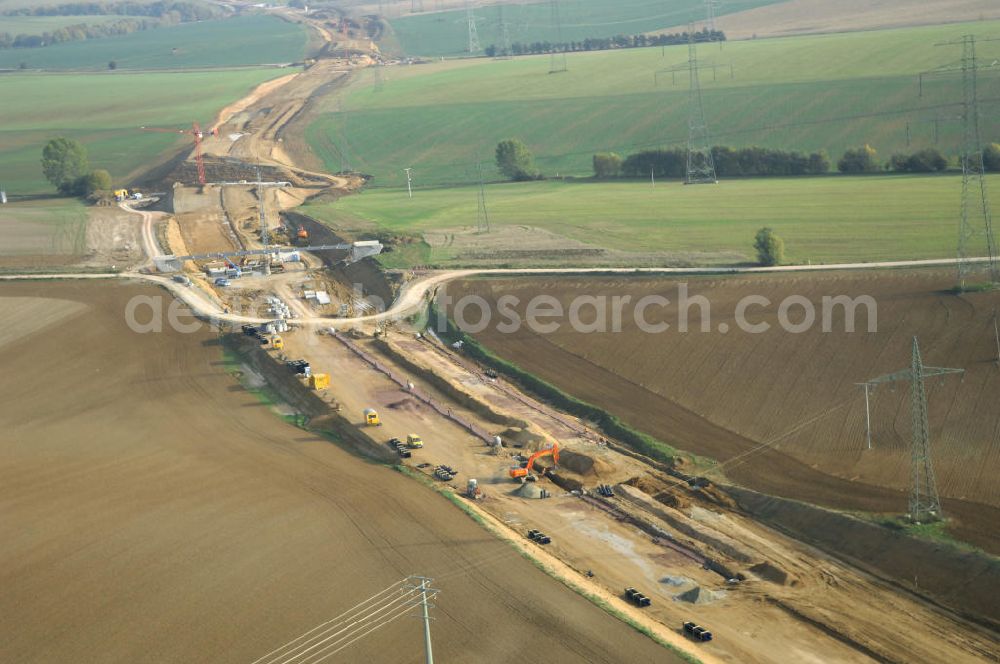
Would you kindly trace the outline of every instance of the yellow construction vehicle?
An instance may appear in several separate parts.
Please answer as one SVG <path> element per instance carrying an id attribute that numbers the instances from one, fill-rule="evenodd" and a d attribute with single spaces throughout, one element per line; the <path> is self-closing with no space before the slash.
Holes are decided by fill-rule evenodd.
<path id="1" fill-rule="evenodd" d="M 407 435 L 407 439 L 406 443 L 408 448 L 423 448 L 423 442 L 420 436 L 412 433 Z"/>
<path id="2" fill-rule="evenodd" d="M 529 477 L 533 468 L 535 461 L 539 458 L 551 455 L 555 464 L 558 465 L 559 457 L 559 447 L 557 443 L 553 442 L 553 447 L 537 451 L 529 457 L 525 467 L 515 466 L 510 469 L 509 474 L 512 479 L 517 479 L 522 480 Z"/>
<path id="3" fill-rule="evenodd" d="M 277 335 L 272 338 L 271 342 L 271 346 L 273 349 L 280 350 L 284 348 L 284 345 L 282 337 Z"/>
<path id="4" fill-rule="evenodd" d="M 364 409 L 364 413 L 365 424 L 368 426 L 381 426 L 380 418 L 379 417 L 378 412 L 371 408 Z"/>

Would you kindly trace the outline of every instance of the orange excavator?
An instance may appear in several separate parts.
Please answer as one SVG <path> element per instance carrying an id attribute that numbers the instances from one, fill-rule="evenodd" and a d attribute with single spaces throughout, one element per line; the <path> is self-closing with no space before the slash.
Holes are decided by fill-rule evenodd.
<path id="1" fill-rule="evenodd" d="M 542 457 L 551 455 L 555 464 L 558 465 L 559 459 L 559 448 L 558 443 L 553 442 L 553 447 L 536 452 L 530 456 L 525 467 L 515 466 L 510 469 L 509 474 L 512 479 L 522 479 L 529 476 L 536 460 Z"/>

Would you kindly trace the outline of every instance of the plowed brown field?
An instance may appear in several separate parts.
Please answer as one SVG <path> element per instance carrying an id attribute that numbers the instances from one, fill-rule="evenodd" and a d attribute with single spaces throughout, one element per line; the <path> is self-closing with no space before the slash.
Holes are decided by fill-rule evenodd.
<path id="1" fill-rule="evenodd" d="M 324 440 L 283 423 L 226 374 L 215 338 L 207 333 L 137 335 L 125 328 L 122 312 L 129 296 L 162 294 L 144 287 L 112 284 L 26 283 L 0 286 L 0 297 L 18 297 L 18 318 L 4 320 L 8 329 L 50 302 L 55 313 L 21 335 L 5 335 L 0 354 L 0 588 L 0 662 L 250 662 L 410 573 L 432 575 L 442 592 L 433 608 L 435 649 L 443 662 L 511 662 L 527 656 L 544 662 L 678 662 L 671 654 L 552 580 L 432 491 L 386 468 L 369 463 Z M 330 661 L 423 662 L 420 621 L 403 618 Z"/>
<path id="2" fill-rule="evenodd" d="M 922 271 L 758 276 L 690 280 L 689 295 L 705 295 L 711 303 L 711 332 L 700 332 L 700 308 L 692 307 L 687 334 L 678 332 L 677 281 L 665 279 L 568 278 L 470 281 L 450 287 L 451 297 L 474 292 L 494 303 L 501 294 L 513 294 L 524 303 L 534 294 L 554 295 L 565 306 L 577 295 L 632 295 L 633 303 L 645 294 L 661 294 L 673 302 L 668 308 L 651 307 L 647 319 L 671 323 L 671 329 L 658 335 L 639 331 L 627 306 L 621 333 L 578 333 L 565 323 L 553 334 L 536 334 L 524 327 L 512 334 L 497 333 L 495 324 L 477 336 L 492 350 L 581 399 L 602 406 L 637 428 L 687 451 L 717 459 L 729 479 L 761 491 L 841 509 L 891 513 L 905 512 L 910 463 L 909 385 L 879 388 L 872 394 L 873 450 L 866 449 L 864 397 L 859 382 L 909 367 L 911 338 L 918 335 L 926 365 L 966 369 L 966 375 L 927 381 L 934 462 L 945 511 L 953 519 L 949 528 L 961 538 L 995 552 L 1000 551 L 1000 482 L 1000 370 L 995 363 L 994 308 L 1000 304 L 1000 293 L 952 294 L 945 292 L 955 282 L 952 273 Z M 819 325 L 802 334 L 790 334 L 777 326 L 777 305 L 789 295 L 804 295 L 822 315 L 821 297 L 871 295 L 879 305 L 877 333 L 867 334 L 866 317 L 860 315 L 856 333 L 844 333 L 843 314 L 832 317 L 833 332 L 823 333 Z M 738 331 L 733 316 L 738 299 L 749 294 L 761 295 L 775 303 L 766 310 L 752 307 L 751 322 L 768 322 L 772 329 L 760 335 Z M 730 333 L 717 332 L 720 322 L 729 325 Z"/>

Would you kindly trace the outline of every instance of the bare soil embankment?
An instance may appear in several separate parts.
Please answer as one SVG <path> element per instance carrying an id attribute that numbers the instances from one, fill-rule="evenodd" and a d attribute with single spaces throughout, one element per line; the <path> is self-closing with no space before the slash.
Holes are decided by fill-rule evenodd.
<path id="1" fill-rule="evenodd" d="M 0 660 L 25 663 L 66 661 L 249 662 L 410 573 L 431 575 L 442 592 L 434 610 L 435 649 L 443 661 L 509 662 L 526 642 L 548 662 L 676 661 L 668 652 L 552 580 L 430 490 L 382 466 L 367 462 L 322 438 L 285 424 L 227 374 L 216 337 L 208 333 L 136 335 L 126 327 L 122 311 L 131 296 L 163 296 L 161 291 L 130 285 L 30 282 L 0 286 L 2 297 L 51 298 L 81 303 L 84 309 L 0 347 L 5 380 L 0 383 L 0 502 L 5 534 L 0 540 L 0 654 Z M 346 661 L 421 661 L 419 620 L 403 620 L 352 647 Z"/>
<path id="2" fill-rule="evenodd" d="M 621 333 L 576 333 L 565 323 L 555 334 L 534 334 L 524 326 L 512 334 L 498 333 L 493 325 L 477 337 L 499 354 L 583 400 L 602 407 L 638 429 L 688 451 L 719 460 L 727 478 L 762 492 L 834 508 L 891 514 L 905 511 L 910 476 L 908 386 L 876 390 L 872 402 L 873 450 L 866 449 L 864 395 L 856 383 L 909 367 L 911 338 L 918 335 L 927 365 L 964 368 L 966 375 L 928 382 L 935 468 L 952 534 L 992 552 L 1000 552 L 1000 488 L 994 478 L 1000 469 L 1000 372 L 994 362 L 993 308 L 1000 305 L 1000 293 L 978 293 L 956 296 L 944 291 L 954 283 L 950 272 L 911 272 L 775 275 L 689 281 L 689 295 L 704 295 L 711 303 L 711 332 L 700 332 L 700 308 L 692 307 L 688 333 L 678 333 L 677 281 L 665 279 L 566 278 L 469 281 L 448 289 L 453 297 L 475 292 L 493 303 L 503 293 L 521 297 L 520 314 L 532 294 L 554 295 L 566 308 L 575 295 L 632 295 L 632 305 L 643 295 L 659 294 L 672 300 L 669 308 L 650 307 L 648 319 L 673 325 L 665 334 L 648 334 L 638 329 L 627 306 Z M 786 333 L 777 322 L 777 305 L 790 295 L 806 296 L 821 313 L 823 296 L 871 294 L 878 306 L 878 332 L 868 334 L 864 315 L 859 315 L 856 333 L 845 333 L 843 313 L 832 315 L 832 332 L 823 332 L 819 324 L 803 334 Z M 751 320 L 772 326 L 764 335 L 738 331 L 734 318 L 736 302 L 750 293 L 767 297 L 773 306 L 751 308 Z M 729 334 L 717 332 L 720 322 L 729 326 Z"/>

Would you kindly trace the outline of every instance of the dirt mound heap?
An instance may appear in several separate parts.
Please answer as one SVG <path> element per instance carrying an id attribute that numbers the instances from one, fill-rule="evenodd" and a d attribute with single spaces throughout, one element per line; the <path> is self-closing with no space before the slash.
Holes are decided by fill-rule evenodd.
<path id="1" fill-rule="evenodd" d="M 539 499 L 544 497 L 543 492 L 549 493 L 545 488 L 540 486 L 535 482 L 527 482 L 516 489 L 513 493 L 518 496 L 529 499 Z"/>
<path id="2" fill-rule="evenodd" d="M 700 586 L 695 586 L 689 590 L 674 597 L 675 600 L 682 601 L 694 604 L 708 604 L 723 599 L 726 595 L 725 591 L 714 591 L 705 589 Z"/>
<path id="3" fill-rule="evenodd" d="M 541 449 L 541 444 L 544 438 L 525 429 L 509 428 L 498 434 L 501 438 L 505 447 L 513 447 L 535 449 Z"/>
<path id="4" fill-rule="evenodd" d="M 644 475 L 631 478 L 624 483 L 634 487 L 663 504 L 676 509 L 684 509 L 689 507 L 691 503 L 687 496 L 680 490 L 668 488 L 664 483 Z"/>
<path id="5" fill-rule="evenodd" d="M 612 473 L 615 469 L 613 465 L 601 459 L 592 457 L 582 453 L 571 450 L 561 450 L 559 462 L 560 467 L 571 472 L 581 475 L 595 475 L 599 477 Z"/>
<path id="6" fill-rule="evenodd" d="M 786 585 L 790 579 L 788 573 L 784 570 L 767 561 L 764 561 L 749 568 L 749 571 L 758 577 L 764 580 L 781 585 Z"/>
<path id="7" fill-rule="evenodd" d="M 683 576 L 669 576 L 669 575 L 662 578 L 660 582 L 671 586 L 680 587 L 694 582 L 691 579 Z"/>
<path id="8" fill-rule="evenodd" d="M 402 399 L 388 404 L 387 407 L 394 410 L 399 410 L 414 411 L 419 409 L 419 405 L 417 401 L 409 396 Z"/>

